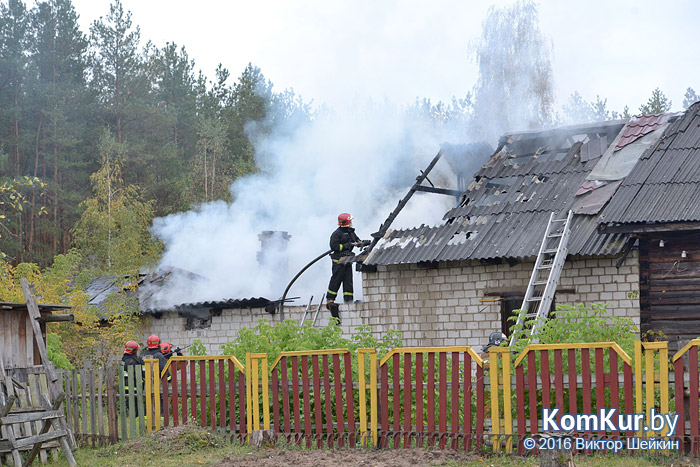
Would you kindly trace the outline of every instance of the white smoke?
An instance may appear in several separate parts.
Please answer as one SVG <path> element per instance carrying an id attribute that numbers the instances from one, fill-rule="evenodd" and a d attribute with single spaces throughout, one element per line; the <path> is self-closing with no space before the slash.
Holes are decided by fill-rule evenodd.
<path id="1" fill-rule="evenodd" d="M 263 139 L 253 135 L 259 172 L 239 179 L 231 187 L 233 203 L 218 201 L 201 205 L 190 211 L 155 219 L 152 231 L 166 245 L 161 265 L 178 267 L 206 277 L 210 280 L 192 292 L 180 293 L 185 288 L 179 283 L 165 290 L 170 304 L 262 296 L 272 299 L 280 298 L 288 282 L 304 265 L 328 249 L 329 236 L 336 227 L 338 213 L 347 212 L 353 214 L 356 231 L 362 239 L 369 239 L 408 190 L 419 174 L 436 154 L 447 135 L 441 134 L 433 127 L 387 104 L 361 109 L 348 109 L 326 113 L 313 121 L 300 124 L 289 120 Z M 442 216 L 456 201 L 451 196 L 418 193 L 394 222 L 392 229 L 440 222 Z M 265 230 L 286 231 L 291 237 L 288 247 L 288 270 L 284 274 L 261 267 L 256 258 L 261 246 L 257 236 Z M 301 296 L 304 303 L 313 294 L 315 303 L 327 289 L 330 272 L 330 259 L 323 259 L 309 269 L 294 285 L 288 296 Z M 436 185 L 444 187 L 450 178 L 448 165 L 442 160 L 430 175 Z M 361 297 L 361 285 L 356 274 L 356 299 Z M 464 139 L 464 135 L 453 135 L 451 139 Z"/>

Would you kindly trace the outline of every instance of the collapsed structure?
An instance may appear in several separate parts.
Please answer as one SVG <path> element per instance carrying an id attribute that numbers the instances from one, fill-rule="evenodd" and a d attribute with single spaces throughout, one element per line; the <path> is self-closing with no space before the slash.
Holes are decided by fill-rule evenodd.
<path id="1" fill-rule="evenodd" d="M 355 258 L 362 273 L 363 302 L 341 307 L 344 331 L 349 333 L 358 325 L 369 324 L 379 337 L 391 328 L 403 332 L 405 346 L 469 345 L 481 348 L 493 331 L 509 332 L 509 318 L 521 305 L 550 213 L 565 217 L 570 209 L 574 213 L 567 257 L 553 305 L 606 303 L 612 315 L 628 317 L 645 330 L 664 331 L 674 349 L 700 332 L 700 102 L 683 114 L 663 114 L 535 131 L 514 132 L 503 136 L 494 152 L 484 144 L 443 147 L 441 154 L 451 161 L 482 156 L 485 150 L 492 155 L 474 176 L 458 173 L 457 191 L 417 185 L 408 193 L 422 191 L 456 196 L 457 204 L 446 212 L 440 225 L 390 230 L 395 211 L 379 230 L 369 255 Z M 158 308 L 141 306 L 152 319 L 148 329 L 182 346 L 199 337 L 212 353 L 222 344 L 233 340 L 241 328 L 254 326 L 261 317 L 279 321 L 279 314 L 273 314 L 275 301 L 263 298 L 242 298 Z M 286 318 L 303 320 L 304 307 L 286 307 Z M 326 325 L 328 316 L 322 312 L 317 325 Z"/>

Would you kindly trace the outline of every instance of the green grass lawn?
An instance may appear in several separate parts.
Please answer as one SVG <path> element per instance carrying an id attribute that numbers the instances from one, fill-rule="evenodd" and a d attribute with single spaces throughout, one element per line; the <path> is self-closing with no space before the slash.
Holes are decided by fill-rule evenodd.
<path id="1" fill-rule="evenodd" d="M 115 445 L 98 448 L 83 448 L 73 452 L 79 466 L 132 467 L 156 466 L 171 467 L 180 467 L 206 465 L 231 466 L 262 466 L 293 465 L 297 467 L 329 465 L 333 467 L 358 466 L 376 467 L 399 466 L 430 466 L 463 467 L 509 466 L 514 467 L 539 466 L 539 458 L 535 456 L 526 457 L 513 455 L 508 456 L 496 454 L 484 455 L 462 452 L 415 449 L 384 450 L 368 449 L 307 450 L 293 445 L 258 449 L 225 440 L 200 428 L 180 427 L 160 431 L 144 437 Z M 674 456 L 656 458 L 618 454 L 614 455 L 582 455 L 574 457 L 575 465 L 581 467 L 671 466 L 700 466 L 700 459 Z M 52 467 L 67 466 L 66 462 L 62 455 L 59 460 L 47 464 Z"/>

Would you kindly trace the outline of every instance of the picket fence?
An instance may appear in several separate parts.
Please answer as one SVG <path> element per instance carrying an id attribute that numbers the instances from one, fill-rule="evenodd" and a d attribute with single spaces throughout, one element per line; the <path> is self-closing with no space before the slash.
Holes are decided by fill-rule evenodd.
<path id="1" fill-rule="evenodd" d="M 677 428 L 669 437 L 668 428 L 658 431 L 613 431 L 592 426 L 579 432 L 571 431 L 567 434 L 591 440 L 616 440 L 632 438 L 673 440 L 663 452 L 700 456 L 700 374 L 700 339 L 692 341 L 669 359 L 667 342 L 637 342 L 632 357 L 613 342 L 596 343 L 531 345 L 518 355 L 513 355 L 508 348 L 494 347 L 484 356 L 465 346 L 396 348 L 379 360 L 375 349 L 360 349 L 355 353 L 343 348 L 282 353 L 269 363 L 267 354 L 247 353 L 245 365 L 232 356 L 173 356 L 162 370 L 155 360 L 146 360 L 143 367 L 129 367 L 125 377 L 123 367 L 103 370 L 69 370 L 62 373 L 66 396 L 66 415 L 80 443 L 92 445 L 132 438 L 164 428 L 195 423 L 245 443 L 256 430 L 270 430 L 288 442 L 311 448 L 367 446 L 382 448 L 436 447 L 441 449 L 488 450 L 525 453 L 538 451 L 525 446 L 522 440 L 543 435 L 542 409 L 561 409 L 555 420 L 560 423 L 562 414 L 588 414 L 612 407 L 625 414 L 644 414 L 643 425 L 651 426 L 651 411 L 679 414 Z"/>

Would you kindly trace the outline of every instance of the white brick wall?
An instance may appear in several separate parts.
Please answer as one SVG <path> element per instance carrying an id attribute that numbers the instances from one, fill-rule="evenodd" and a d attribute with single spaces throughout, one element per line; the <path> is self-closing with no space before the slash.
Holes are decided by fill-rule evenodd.
<path id="1" fill-rule="evenodd" d="M 390 328 L 402 331 L 405 346 L 470 345 L 479 349 L 487 343 L 489 333 L 501 330 L 500 301 L 483 301 L 485 290 L 499 288 L 525 289 L 532 271 L 533 263 L 482 265 L 477 261 L 441 263 L 439 269 L 422 269 L 414 265 L 400 265 L 378 268 L 377 273 L 363 273 L 363 303 L 340 306 L 344 336 L 349 338 L 356 327 L 363 324 L 371 325 L 377 338 L 381 338 Z M 630 292 L 639 291 L 639 269 L 638 252 L 633 250 L 619 269 L 614 266 L 618 258 L 607 257 L 576 259 L 565 264 L 560 282 L 559 289 L 574 289 L 576 293 L 557 293 L 556 304 L 578 304 L 609 303 L 608 308 L 614 315 L 630 317 L 639 326 L 639 310 L 638 293 L 631 297 Z M 181 346 L 190 344 L 193 339 L 200 339 L 211 354 L 221 353 L 221 344 L 234 340 L 242 328 L 256 326 L 261 317 L 277 323 L 280 319 L 279 315 L 270 315 L 262 309 L 224 310 L 220 316 L 212 316 L 211 328 L 188 331 L 184 330 L 185 320 L 176 313 L 164 313 L 160 319 L 151 318 L 141 342 L 152 333 L 158 334 L 162 340 Z M 305 306 L 285 308 L 285 317 L 299 322 Z M 318 326 L 326 326 L 330 316 L 324 307 L 319 314 Z"/>

